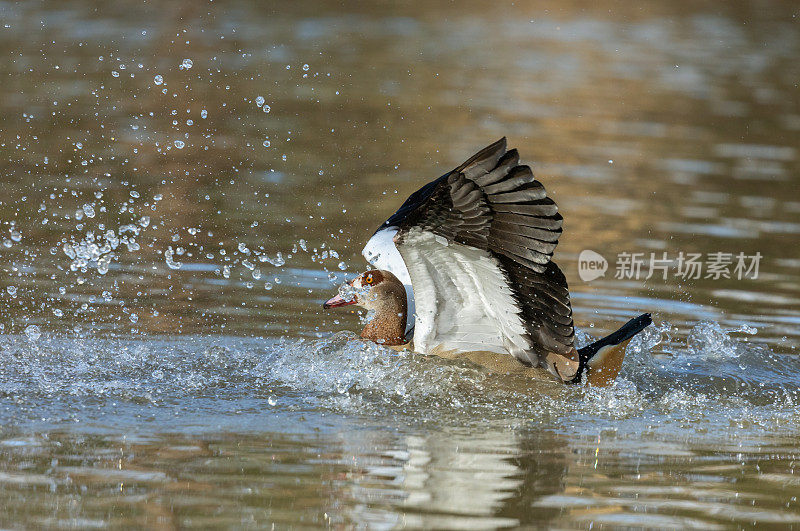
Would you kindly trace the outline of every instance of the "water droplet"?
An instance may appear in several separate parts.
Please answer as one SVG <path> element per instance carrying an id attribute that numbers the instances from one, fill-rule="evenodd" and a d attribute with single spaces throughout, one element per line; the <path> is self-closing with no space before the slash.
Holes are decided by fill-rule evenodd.
<path id="1" fill-rule="evenodd" d="M 84 213 L 85 213 L 86 217 L 90 218 L 94 218 L 95 216 L 95 211 L 92 205 L 90 204 L 84 204 L 82 208 Z"/>
<path id="2" fill-rule="evenodd" d="M 25 335 L 28 336 L 28 341 L 35 341 L 41 337 L 42 337 L 42 332 L 37 325 L 29 325 L 25 327 Z"/>
<path id="3" fill-rule="evenodd" d="M 265 140 L 263 143 L 263 146 L 269 148 L 271 144 L 269 140 Z"/>
<path id="4" fill-rule="evenodd" d="M 266 259 L 268 262 L 274 266 L 279 267 L 283 266 L 286 263 L 284 258 L 283 257 L 281 252 L 278 252 L 275 258 L 274 259 L 270 258 L 267 255 Z"/>
<path id="5" fill-rule="evenodd" d="M 133 198 L 138 198 L 140 197 L 140 193 L 138 191 L 132 190 L 134 191 L 130 191 L 130 196 Z"/>
<path id="6" fill-rule="evenodd" d="M 339 269 L 343 271 L 347 269 L 347 264 L 346 266 L 345 262 L 339 262 L 338 267 Z"/>
<path id="7" fill-rule="evenodd" d="M 108 244 L 112 250 L 118 248 L 120 241 L 113 229 L 108 229 L 105 234 L 105 238 Z"/>
<path id="8" fill-rule="evenodd" d="M 170 269 L 174 269 L 176 270 L 182 268 L 182 263 L 173 259 L 175 252 L 170 245 L 164 253 L 167 265 Z"/>
<path id="9" fill-rule="evenodd" d="M 264 113 L 268 113 L 271 111 L 271 107 L 269 105 L 265 104 L 262 108 L 262 109 Z"/>
<path id="10" fill-rule="evenodd" d="M 184 58 L 179 68 L 183 70 L 184 69 L 188 70 L 188 69 L 192 68 L 193 64 L 192 60 L 187 58 L 185 60 Z"/>
<path id="11" fill-rule="evenodd" d="M 108 291 L 103 291 L 102 294 L 103 299 L 107 302 L 111 302 L 113 299 L 113 298 L 112 294 Z"/>
<path id="12" fill-rule="evenodd" d="M 24 332 L 29 341 L 34 341 L 38 340 L 41 336 L 41 332 L 40 328 L 36 325 L 30 325 L 25 328 Z"/>
<path id="13" fill-rule="evenodd" d="M 119 77 L 119 72 L 115 71 L 112 71 L 111 73 L 114 78 Z"/>
<path id="14" fill-rule="evenodd" d="M 160 75 L 156 75 L 154 78 L 154 82 L 156 85 L 160 85 L 163 84 L 164 80 L 162 76 Z"/>
<path id="15" fill-rule="evenodd" d="M 14 286 L 8 286 L 6 289 L 6 290 L 12 297 L 16 297 L 17 292 L 17 288 Z"/>
<path id="16" fill-rule="evenodd" d="M 265 101 L 265 100 L 262 96 L 258 96 L 255 100 L 256 104 L 258 107 L 262 107 L 264 105 Z"/>
<path id="17" fill-rule="evenodd" d="M 68 243 L 64 243 L 63 248 L 64 253 L 71 259 L 75 259 L 77 255 L 77 254 L 74 247 Z"/>
<path id="18" fill-rule="evenodd" d="M 305 71 L 308 71 L 310 67 L 308 64 L 303 64 L 302 68 L 304 72 Z"/>
<path id="19" fill-rule="evenodd" d="M 20 232 L 16 230 L 12 229 L 10 232 L 10 237 L 14 242 L 18 242 L 21 240 L 22 236 Z"/>
<path id="20" fill-rule="evenodd" d="M 202 119 L 206 119 L 208 115 L 208 111 L 206 109 L 202 109 L 200 113 L 200 115 Z"/>
<path id="21" fill-rule="evenodd" d="M 109 253 L 98 258 L 97 263 L 97 272 L 103 275 L 107 273 L 109 269 L 110 263 L 113 255 Z"/>
<path id="22" fill-rule="evenodd" d="M 137 323 L 139 318 L 137 314 L 135 313 L 131 313 L 129 317 L 130 321 L 133 323 Z"/>
<path id="23" fill-rule="evenodd" d="M 182 141 L 180 140 L 176 140 L 175 139 L 174 144 L 177 149 L 183 149 L 185 145 L 186 144 Z"/>

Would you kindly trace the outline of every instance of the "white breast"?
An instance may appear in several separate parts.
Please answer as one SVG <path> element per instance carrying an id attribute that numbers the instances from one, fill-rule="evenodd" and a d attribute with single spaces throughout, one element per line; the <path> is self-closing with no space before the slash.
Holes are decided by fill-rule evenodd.
<path id="1" fill-rule="evenodd" d="M 406 291 L 408 308 L 407 315 L 406 334 L 414 327 L 415 317 L 415 301 L 411 278 L 405 263 L 397 248 L 393 239 L 398 231 L 398 227 L 387 227 L 376 232 L 367 243 L 362 251 L 364 258 L 377 269 L 387 270 L 394 274 L 404 285 Z"/>
<path id="2" fill-rule="evenodd" d="M 519 315 L 520 310 L 497 260 L 489 252 L 451 242 L 419 229 L 411 229 L 397 248 L 408 268 L 416 296 L 416 316 L 414 336 L 415 351 L 425 353 L 438 348 L 463 352 L 482 351 L 511 354 L 520 359 L 527 360 L 525 352 L 531 348 L 525 336 L 526 331 Z"/>

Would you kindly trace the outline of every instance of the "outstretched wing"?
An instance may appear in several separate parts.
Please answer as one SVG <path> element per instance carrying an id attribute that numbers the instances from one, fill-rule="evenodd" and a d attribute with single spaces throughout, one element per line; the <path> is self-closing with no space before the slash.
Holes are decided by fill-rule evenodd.
<path id="1" fill-rule="evenodd" d="M 538 365 L 550 352 L 568 357 L 574 354 L 574 333 L 569 296 L 564 276 L 551 259 L 562 229 L 562 220 L 557 208 L 528 166 L 520 165 L 516 150 L 507 151 L 504 138 L 475 155 L 459 167 L 415 192 L 378 231 L 396 227 L 395 241 L 413 286 L 417 309 L 415 343 L 433 347 L 466 349 L 462 345 L 478 335 L 469 333 L 470 329 L 484 334 L 486 350 L 507 350 L 524 362 Z M 494 323 L 494 330 L 486 331 L 487 323 Z"/>
<path id="2" fill-rule="evenodd" d="M 556 246 L 562 230 L 562 218 L 554 201 L 548 197 L 543 185 L 535 179 L 529 166 L 519 164 L 519 156 L 515 149 L 506 152 L 506 139 L 504 138 L 479 152 L 453 171 L 428 184 L 410 196 L 395 214 L 386 221 L 382 227 L 397 227 L 401 230 L 419 227 L 456 242 L 482 249 L 504 256 L 534 271 L 544 272 Z"/>

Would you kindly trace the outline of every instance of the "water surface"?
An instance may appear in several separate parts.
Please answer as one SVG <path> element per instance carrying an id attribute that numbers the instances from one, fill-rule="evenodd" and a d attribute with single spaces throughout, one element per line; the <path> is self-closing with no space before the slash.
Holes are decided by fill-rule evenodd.
<path id="1" fill-rule="evenodd" d="M 799 161 L 800 125 L 798 14 L 793 4 L 617 3 L 612 10 L 581 2 L 487 7 L 483 3 L 332 6 L 301 2 L 273 8 L 257 2 L 139 5 L 74 2 L 1 3 L 0 171 L 0 526 L 295 527 L 331 526 L 483 528 L 540 525 L 565 528 L 798 526 L 800 384 Z M 344 278 L 366 268 L 359 251 L 373 230 L 409 193 L 504 134 L 533 168 L 565 216 L 565 231 L 555 257 L 568 278 L 581 342 L 604 334 L 635 314 L 651 310 L 657 325 L 631 345 L 621 379 L 612 389 L 594 390 L 492 375 L 480 367 L 365 345 L 340 332 L 359 330 L 357 314 L 322 312 L 320 305 Z M 758 278 L 679 278 L 673 269 L 646 279 L 615 278 L 618 254 L 761 253 Z M 589 248 L 612 262 L 605 276 L 587 283 L 578 276 L 578 254 Z"/>

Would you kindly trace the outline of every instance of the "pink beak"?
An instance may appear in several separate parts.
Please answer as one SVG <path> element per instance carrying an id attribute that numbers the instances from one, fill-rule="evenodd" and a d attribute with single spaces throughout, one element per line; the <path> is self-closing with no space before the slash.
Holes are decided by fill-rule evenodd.
<path id="1" fill-rule="evenodd" d="M 357 301 L 354 297 L 351 301 L 347 301 L 340 296 L 337 295 L 332 298 L 328 300 L 323 304 L 323 308 L 326 309 L 344 306 L 349 305 L 356 304 Z"/>

